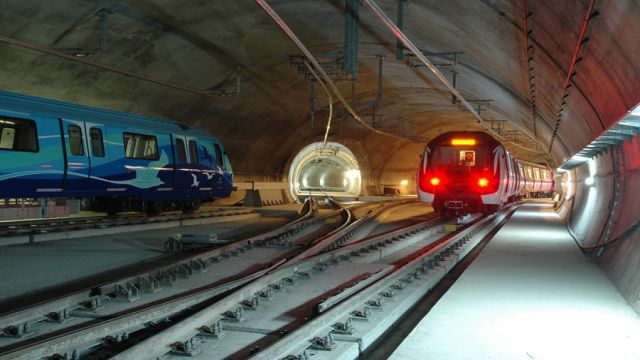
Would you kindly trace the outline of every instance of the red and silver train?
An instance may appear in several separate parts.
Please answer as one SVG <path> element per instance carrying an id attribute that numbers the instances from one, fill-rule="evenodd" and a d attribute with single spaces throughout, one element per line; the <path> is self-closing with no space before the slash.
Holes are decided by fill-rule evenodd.
<path id="1" fill-rule="evenodd" d="M 476 212 L 493 213 L 505 204 L 526 197 L 536 197 L 551 196 L 554 191 L 554 176 L 552 171 L 547 167 L 514 159 L 501 143 L 488 134 L 480 131 L 461 131 L 441 134 L 426 145 L 418 171 L 418 197 L 421 202 L 432 203 L 434 210 L 441 214 L 462 215 Z"/>

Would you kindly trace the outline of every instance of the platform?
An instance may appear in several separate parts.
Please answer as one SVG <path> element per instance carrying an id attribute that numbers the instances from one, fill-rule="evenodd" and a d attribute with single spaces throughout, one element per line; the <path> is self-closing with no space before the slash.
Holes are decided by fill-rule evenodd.
<path id="1" fill-rule="evenodd" d="M 415 359 L 446 360 L 479 359 L 505 360 L 574 359 L 595 359 L 640 360 L 640 318 L 628 305 L 598 265 L 582 253 L 567 231 L 565 225 L 549 204 L 524 204 L 489 243 L 484 250 L 395 351 L 390 358 L 394 360 Z"/>

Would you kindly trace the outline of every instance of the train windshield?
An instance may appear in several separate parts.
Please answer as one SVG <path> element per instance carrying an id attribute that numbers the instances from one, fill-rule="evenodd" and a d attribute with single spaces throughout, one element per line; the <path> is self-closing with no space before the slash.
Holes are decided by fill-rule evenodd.
<path id="1" fill-rule="evenodd" d="M 442 167 L 454 169 L 461 169 L 465 168 L 472 169 L 481 169 L 491 167 L 490 161 L 491 157 L 489 148 L 486 146 L 480 146 L 466 147 L 442 145 L 435 148 L 432 155 L 432 166 Z"/>

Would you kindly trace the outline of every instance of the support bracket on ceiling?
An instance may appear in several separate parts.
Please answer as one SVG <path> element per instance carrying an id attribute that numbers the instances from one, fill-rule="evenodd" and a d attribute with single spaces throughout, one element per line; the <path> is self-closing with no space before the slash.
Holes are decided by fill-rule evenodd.
<path id="1" fill-rule="evenodd" d="M 100 19 L 100 24 L 101 28 L 98 49 L 101 52 L 106 52 L 108 49 L 108 16 L 114 13 L 112 11 L 105 8 L 103 8 L 96 12 L 96 14 Z"/>
<path id="2" fill-rule="evenodd" d="M 348 73 L 350 73 L 353 79 L 357 79 L 359 70 L 358 63 L 358 49 L 359 15 L 359 11 L 360 5 L 358 0 L 346 0 L 345 5 L 345 21 L 344 54 L 343 70 Z"/>
<path id="3" fill-rule="evenodd" d="M 407 0 L 397 0 L 397 27 L 401 30 L 403 30 L 404 18 L 404 4 Z M 404 46 L 400 40 L 396 40 L 396 57 L 399 61 L 404 59 Z"/>

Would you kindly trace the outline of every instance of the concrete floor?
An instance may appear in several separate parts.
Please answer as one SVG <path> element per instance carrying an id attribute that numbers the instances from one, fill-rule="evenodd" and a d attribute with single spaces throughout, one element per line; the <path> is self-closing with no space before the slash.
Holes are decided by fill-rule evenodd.
<path id="1" fill-rule="evenodd" d="M 0 270 L 3 280 L 0 284 L 0 305 L 7 299 L 47 288 L 126 266 L 159 260 L 165 256 L 163 246 L 170 233 L 216 233 L 220 239 L 229 239 L 233 240 L 250 237 L 275 228 L 291 220 L 286 217 L 265 217 L 245 220 L 177 228 L 171 228 L 149 231 L 141 231 L 133 233 L 64 240 L 21 245 L 3 246 L 0 252 Z"/>
<path id="2" fill-rule="evenodd" d="M 390 358 L 395 360 L 410 359 L 452 360 L 463 359 L 522 360 L 541 359 L 595 359 L 640 360 L 640 318 L 628 305 L 612 283 L 597 265 L 582 253 L 568 233 L 564 224 L 548 204 L 527 204 L 515 213 L 513 217 L 498 233 L 474 262 L 409 335 Z"/>

